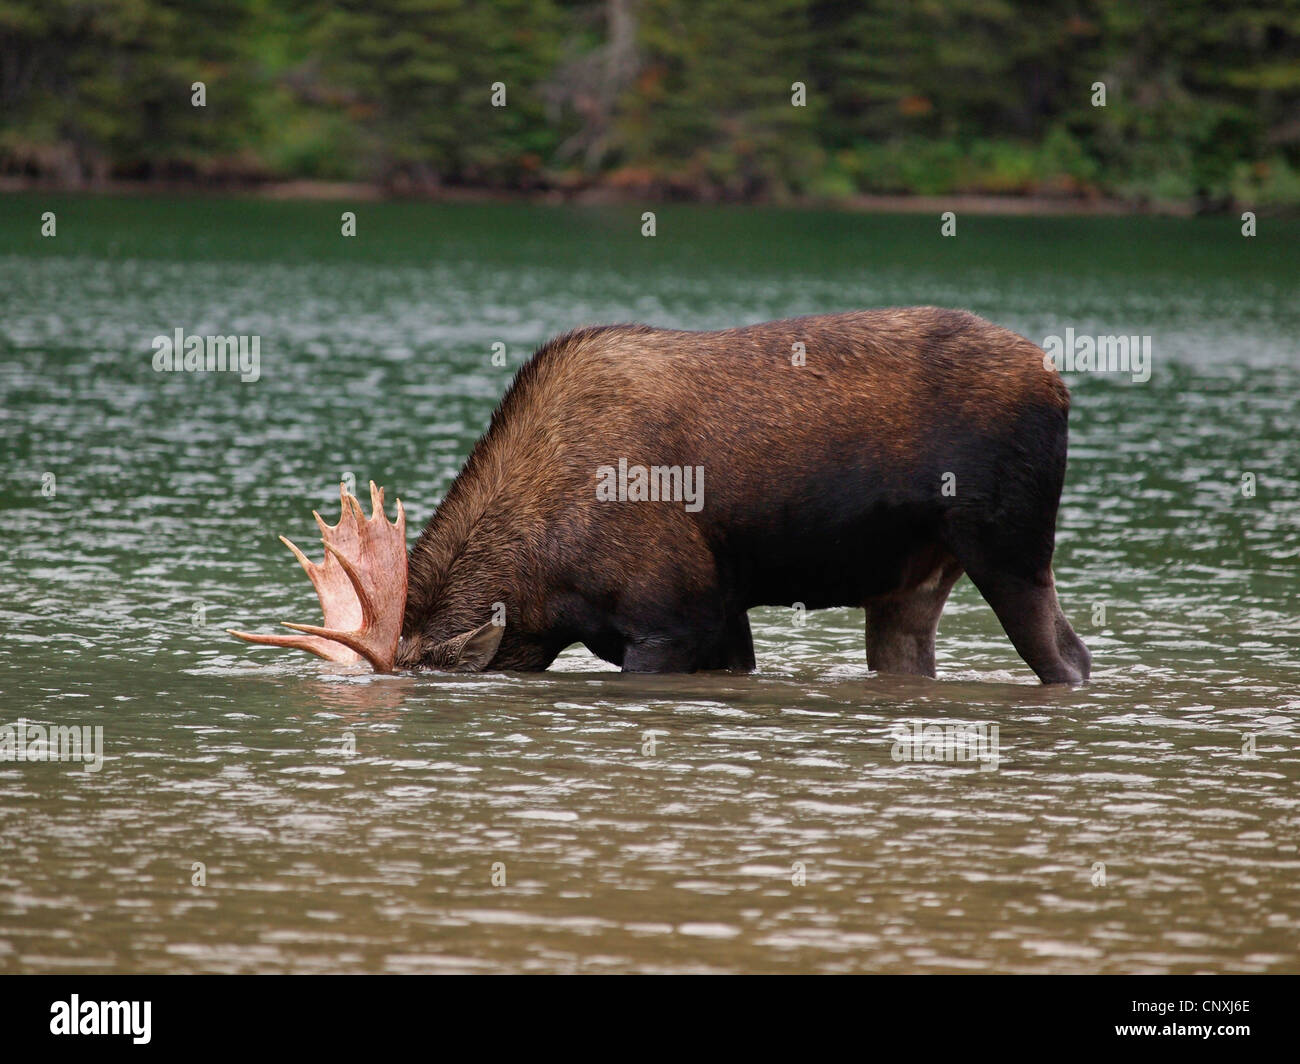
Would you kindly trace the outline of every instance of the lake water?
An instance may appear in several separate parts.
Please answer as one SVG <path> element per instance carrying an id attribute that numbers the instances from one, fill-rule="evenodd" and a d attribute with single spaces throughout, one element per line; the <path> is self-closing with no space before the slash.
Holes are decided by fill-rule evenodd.
<path id="1" fill-rule="evenodd" d="M 941 238 L 938 218 L 719 208 L 660 207 L 654 238 L 641 237 L 640 209 L 33 197 L 0 198 L 0 724 L 103 726 L 103 765 L 0 762 L 0 971 L 567 971 L 1300 972 L 1300 223 L 1264 219 L 1250 240 L 1235 219 L 959 218 L 956 238 Z M 414 537 L 445 491 L 515 369 L 546 336 L 583 323 L 634 320 L 686 328 L 722 327 L 805 313 L 920 302 L 965 307 L 1028 335 L 1137 334 L 1152 337 L 1152 377 L 1067 373 L 1075 398 L 1055 569 L 1064 609 L 1095 655 L 1092 683 L 1075 690 L 1040 688 L 969 581 L 959 584 L 940 625 L 938 681 L 877 677 L 866 670 L 860 611 L 753 611 L 758 669 L 752 676 L 624 676 L 576 648 L 543 675 L 376 675 L 234 641 L 222 629 L 316 619 L 312 590 L 276 534 L 315 545 L 311 509 L 336 513 L 339 478 L 373 479 L 405 500 Z M 153 371 L 151 340 L 175 331 L 260 336 L 260 379 Z M 998 726 L 998 763 L 894 760 L 897 724 Z M 340 211 L 357 211 L 357 237 L 340 236 Z M 57 236 L 40 236 L 43 211 L 55 212 Z"/>

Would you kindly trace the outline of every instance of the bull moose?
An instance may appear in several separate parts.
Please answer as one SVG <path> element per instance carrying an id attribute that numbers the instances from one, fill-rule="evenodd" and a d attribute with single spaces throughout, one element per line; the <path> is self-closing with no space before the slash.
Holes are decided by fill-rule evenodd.
<path id="1" fill-rule="evenodd" d="M 1062 378 L 1034 343 L 969 312 L 920 306 L 812 316 L 719 331 L 694 332 L 626 325 L 581 328 L 547 342 L 520 369 L 466 463 L 408 555 L 401 501 L 390 524 L 373 481 L 370 518 L 345 488 L 338 525 L 320 524 L 326 555 L 318 564 L 287 540 L 318 592 L 324 625 L 288 624 L 294 635 L 233 634 L 250 642 L 303 649 L 339 663 L 366 660 L 376 669 L 545 670 L 566 646 L 578 643 L 626 671 L 750 670 L 756 665 L 747 610 L 764 605 L 865 608 L 867 663 L 876 671 L 934 676 L 936 627 L 949 592 L 964 571 L 992 607 L 1016 649 L 1044 683 L 1078 683 L 1089 676 L 1090 655 L 1059 609 L 1052 568 L 1056 518 L 1066 467 L 1069 396 Z M 668 491 L 624 491 L 629 467 L 683 472 L 662 482 Z M 686 476 L 697 498 L 671 497 Z"/>

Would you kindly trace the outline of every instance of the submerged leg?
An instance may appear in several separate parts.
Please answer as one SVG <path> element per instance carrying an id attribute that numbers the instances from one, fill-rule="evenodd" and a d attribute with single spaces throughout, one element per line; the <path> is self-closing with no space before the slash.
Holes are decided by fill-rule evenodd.
<path id="1" fill-rule="evenodd" d="M 1091 655 L 1060 609 L 1052 574 L 1050 569 L 1032 579 L 997 572 L 972 574 L 972 580 L 995 611 L 1004 629 L 1021 656 L 1045 684 L 1059 683 L 1078 684 L 1090 676 Z"/>
<path id="2" fill-rule="evenodd" d="M 654 635 L 627 641 L 622 662 L 622 672 L 669 673 L 688 673 L 712 666 L 701 663 L 701 641 L 694 636 L 666 635 Z"/>
<path id="3" fill-rule="evenodd" d="M 725 637 L 721 667 L 731 671 L 744 672 L 753 671 L 756 664 L 751 630 L 747 612 L 742 611 L 728 619 Z"/>
<path id="4" fill-rule="evenodd" d="M 926 581 L 914 588 L 874 598 L 866 603 L 866 644 L 868 665 L 875 672 L 936 676 L 935 641 L 938 623 L 951 589 L 962 573 L 961 566 L 952 560 L 935 570 Z"/>

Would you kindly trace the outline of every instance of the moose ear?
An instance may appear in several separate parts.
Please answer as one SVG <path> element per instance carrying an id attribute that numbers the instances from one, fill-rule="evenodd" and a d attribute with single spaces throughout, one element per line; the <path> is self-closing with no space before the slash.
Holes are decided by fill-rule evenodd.
<path id="1" fill-rule="evenodd" d="M 448 671 L 469 672 L 480 672 L 485 670 L 498 650 L 505 628 L 490 621 L 480 627 L 461 634 L 443 644 L 445 667 Z"/>

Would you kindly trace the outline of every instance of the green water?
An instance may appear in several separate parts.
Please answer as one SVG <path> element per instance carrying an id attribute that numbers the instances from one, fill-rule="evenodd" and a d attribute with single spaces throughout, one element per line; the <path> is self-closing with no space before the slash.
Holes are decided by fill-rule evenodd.
<path id="1" fill-rule="evenodd" d="M 1243 239 L 1237 220 L 960 218 L 956 238 L 941 238 L 938 219 L 709 208 L 660 208 L 655 238 L 642 238 L 640 210 L 21 197 L 0 198 L 0 721 L 104 727 L 103 765 L 0 762 L 0 971 L 1300 971 L 1300 224 L 1262 219 L 1259 237 Z M 753 611 L 758 670 L 751 676 L 626 677 L 574 648 L 547 675 L 377 676 L 230 640 L 222 629 L 315 619 L 312 591 L 276 534 L 314 544 L 311 508 L 330 514 L 341 476 L 376 480 L 405 501 L 414 531 L 429 517 L 517 367 L 546 336 L 583 323 L 632 320 L 697 329 L 814 312 L 916 302 L 966 307 L 1038 340 L 1064 332 L 1152 336 L 1152 379 L 1067 373 L 1075 398 L 1056 570 L 1063 606 L 1094 654 L 1093 682 L 1077 691 L 1039 688 L 970 583 L 959 584 L 940 626 L 938 681 L 877 678 L 865 668 L 860 611 Z M 151 339 L 175 331 L 260 336 L 260 379 L 153 371 Z M 894 724 L 997 724 L 998 766 L 894 760 Z M 340 211 L 358 211 L 358 236 L 340 236 Z M 41 212 L 56 212 L 57 236 L 41 237 Z"/>

